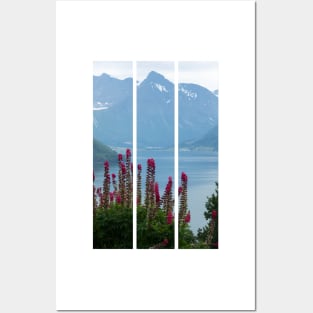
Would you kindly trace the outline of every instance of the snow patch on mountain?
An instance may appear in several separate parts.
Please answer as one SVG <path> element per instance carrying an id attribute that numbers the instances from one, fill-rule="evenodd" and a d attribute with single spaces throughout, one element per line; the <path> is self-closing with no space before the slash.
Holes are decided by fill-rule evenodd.
<path id="1" fill-rule="evenodd" d="M 165 86 L 162 85 L 157 83 L 154 83 L 154 86 L 161 92 L 168 92 L 168 91 Z"/>
<path id="2" fill-rule="evenodd" d="M 100 107 L 96 108 L 93 108 L 94 111 L 106 110 L 110 108 L 108 107 Z"/>
<path id="3" fill-rule="evenodd" d="M 97 101 L 94 106 L 93 109 L 95 111 L 105 110 L 109 109 L 112 105 L 113 104 L 106 101 L 107 102 L 103 102 Z"/>
<path id="4" fill-rule="evenodd" d="M 187 97 L 194 98 L 194 99 L 198 97 L 196 96 L 198 96 L 196 92 L 193 92 L 182 87 L 179 89 L 182 93 L 186 94 Z"/>

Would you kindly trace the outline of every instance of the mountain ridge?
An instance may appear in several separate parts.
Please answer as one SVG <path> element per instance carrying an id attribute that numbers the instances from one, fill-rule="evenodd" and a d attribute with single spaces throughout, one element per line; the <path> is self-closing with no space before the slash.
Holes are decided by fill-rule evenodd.
<path id="1" fill-rule="evenodd" d="M 139 149 L 148 146 L 169 147 L 174 145 L 174 84 L 163 75 L 152 70 L 141 83 L 137 87 L 137 140 Z M 121 80 L 114 78 L 106 74 L 97 77 L 102 77 L 101 81 L 94 77 L 94 134 L 96 138 L 110 145 L 129 145 L 132 141 L 132 78 L 128 78 Z M 189 142 L 216 146 L 216 140 L 212 143 L 202 140 L 218 123 L 218 95 L 206 88 L 197 84 L 191 83 L 181 83 L 178 85 L 179 105 L 179 143 Z M 217 139 L 218 134 L 213 133 Z M 108 84 L 102 87 L 101 84 Z M 110 83 L 106 82 L 108 79 Z"/>

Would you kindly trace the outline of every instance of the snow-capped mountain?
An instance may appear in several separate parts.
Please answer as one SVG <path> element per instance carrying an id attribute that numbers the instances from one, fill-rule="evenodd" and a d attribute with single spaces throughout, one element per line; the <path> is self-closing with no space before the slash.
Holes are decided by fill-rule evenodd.
<path id="1" fill-rule="evenodd" d="M 174 84 L 159 73 L 152 71 L 148 75 L 141 83 L 137 84 L 137 141 L 138 147 L 170 147 L 174 145 Z M 99 77 L 94 77 L 94 137 L 107 144 L 112 145 L 125 145 L 132 142 L 132 79 L 119 80 L 104 74 Z M 216 137 L 218 132 L 210 130 L 217 128 L 218 120 L 218 96 L 207 89 L 195 84 L 187 84 L 181 83 L 179 87 L 179 141 L 185 145 L 188 141 L 194 143 L 206 136 L 208 132 Z"/>
<path id="2" fill-rule="evenodd" d="M 137 93 L 137 143 L 138 147 L 148 147 L 146 146 L 163 147 L 174 146 L 174 84 L 168 80 L 163 76 L 153 71 L 141 82 L 142 83 L 138 86 Z"/>

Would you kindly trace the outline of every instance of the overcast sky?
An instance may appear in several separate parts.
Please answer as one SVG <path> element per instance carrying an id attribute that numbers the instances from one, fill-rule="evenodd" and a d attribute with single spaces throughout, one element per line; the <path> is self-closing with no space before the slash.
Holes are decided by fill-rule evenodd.
<path id="1" fill-rule="evenodd" d="M 132 62 L 116 62 L 112 61 L 114 62 L 94 62 L 94 70 L 93 74 L 96 76 L 100 76 L 101 74 L 105 73 L 113 77 L 120 79 L 124 79 L 130 77 L 132 77 Z"/>
<path id="2" fill-rule="evenodd" d="M 179 62 L 178 66 L 179 74 L 179 83 L 195 83 L 207 88 L 212 91 L 218 89 L 218 62 L 195 62 Z"/>
<path id="3" fill-rule="evenodd" d="M 212 91 L 218 89 L 218 62 L 196 62 L 192 61 L 190 62 L 179 62 L 178 66 L 179 74 L 179 83 L 195 83 L 205 87 Z M 98 76 L 105 73 L 116 78 L 123 79 L 128 77 L 132 77 L 132 62 L 94 62 L 94 75 Z M 136 80 L 140 82 L 146 78 L 150 71 L 155 71 L 161 74 L 171 81 L 174 82 L 174 62 L 137 62 L 137 76 Z"/>
<path id="4" fill-rule="evenodd" d="M 159 73 L 163 75 L 164 77 L 172 82 L 174 82 L 174 66 L 175 66 L 174 62 L 137 62 L 137 81 L 141 82 L 141 81 L 145 79 L 149 73 L 149 72 L 154 71 Z"/>

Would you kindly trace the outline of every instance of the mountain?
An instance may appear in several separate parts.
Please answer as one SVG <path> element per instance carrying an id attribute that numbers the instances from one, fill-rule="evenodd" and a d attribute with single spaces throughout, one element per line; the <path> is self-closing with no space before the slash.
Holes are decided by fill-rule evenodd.
<path id="1" fill-rule="evenodd" d="M 179 142 L 182 143 L 186 141 L 201 139 L 208 131 L 218 124 L 218 98 L 209 90 L 201 86 L 194 84 L 189 84 L 181 83 L 179 86 Z"/>
<path id="2" fill-rule="evenodd" d="M 208 131 L 203 137 L 198 140 L 192 141 L 187 141 L 181 144 L 181 147 L 186 148 L 194 149 L 197 148 L 197 149 L 202 148 L 209 148 L 213 150 L 214 151 L 218 151 L 218 125 L 216 125 Z"/>
<path id="3" fill-rule="evenodd" d="M 93 76 L 93 132 L 94 138 L 111 146 L 132 146 L 132 109 L 133 99 L 132 78 L 121 80 L 112 77 L 106 74 L 102 74 L 101 76 Z"/>
<path id="4" fill-rule="evenodd" d="M 113 164 L 117 163 L 118 155 L 118 154 L 109 147 L 103 144 L 99 141 L 95 139 L 93 139 L 93 161 L 94 167 L 98 165 L 103 165 L 103 164 L 106 160 Z"/>
<path id="5" fill-rule="evenodd" d="M 126 100 L 130 97 L 132 97 L 132 78 L 127 78 L 123 80 L 117 79 L 106 74 L 102 74 L 101 76 L 93 76 L 93 108 L 103 109 L 111 107 L 114 104 L 122 102 Z"/>
<path id="6" fill-rule="evenodd" d="M 142 82 L 137 85 L 137 142 L 139 148 L 150 147 L 172 147 L 174 144 L 174 84 L 159 73 L 152 71 L 148 75 Z M 104 73 L 103 75 L 94 77 L 94 98 L 93 102 L 94 122 L 94 136 L 95 138 L 112 146 L 124 146 L 131 145 L 132 139 L 132 78 L 121 80 L 111 77 Z M 214 93 L 203 87 L 196 84 L 192 84 L 180 83 L 178 94 L 179 100 L 179 142 L 184 145 L 193 144 L 198 143 L 212 145 L 213 140 L 206 140 L 206 136 L 217 136 L 217 132 L 214 132 L 214 128 L 218 126 L 218 96 Z"/>
<path id="7" fill-rule="evenodd" d="M 140 148 L 149 146 L 158 147 L 172 147 L 174 143 L 174 85 L 162 75 L 152 71 L 141 83 L 137 88 L 137 144 Z"/>

